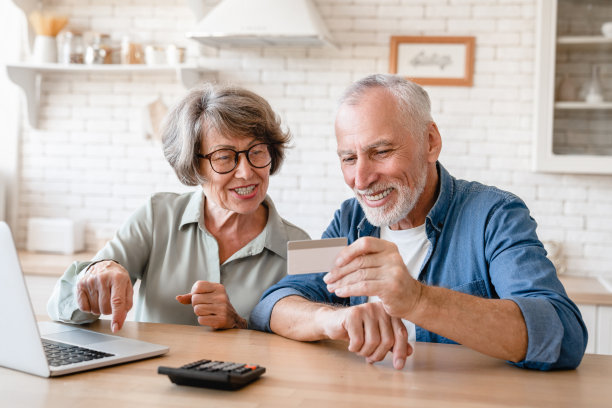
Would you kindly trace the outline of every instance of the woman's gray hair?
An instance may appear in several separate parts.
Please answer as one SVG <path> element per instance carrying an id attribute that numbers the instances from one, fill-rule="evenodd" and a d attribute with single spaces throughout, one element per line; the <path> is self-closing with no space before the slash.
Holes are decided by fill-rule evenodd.
<path id="1" fill-rule="evenodd" d="M 384 88 L 393 95 L 396 100 L 399 111 L 401 114 L 401 123 L 414 134 L 422 140 L 429 125 L 433 121 L 431 113 L 431 104 L 430 99 L 426 91 L 419 85 L 415 83 L 397 75 L 387 74 L 374 74 L 363 78 L 355 82 L 348 87 L 340 99 L 339 105 L 357 105 L 366 91 L 375 88 Z"/>
<path id="2" fill-rule="evenodd" d="M 254 93 L 243 88 L 207 83 L 192 90 L 170 110 L 164 121 L 162 128 L 162 139 L 164 155 L 182 183 L 191 187 L 207 181 L 199 171 L 199 158 L 195 155 L 200 153 L 200 147 L 210 131 L 233 137 L 253 138 L 264 143 L 271 143 L 270 150 L 272 158 L 270 174 L 274 174 L 280 167 L 284 158 L 284 151 L 291 138 L 289 131 L 282 131 L 280 119 L 265 99 Z"/>

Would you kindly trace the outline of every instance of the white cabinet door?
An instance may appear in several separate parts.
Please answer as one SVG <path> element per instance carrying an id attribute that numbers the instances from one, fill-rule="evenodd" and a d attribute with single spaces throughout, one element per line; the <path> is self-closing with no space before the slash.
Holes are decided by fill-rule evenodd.
<path id="1" fill-rule="evenodd" d="M 596 353 L 597 335 L 597 305 L 583 305 L 579 304 L 578 307 L 582 315 L 583 320 L 587 328 L 588 332 L 588 342 L 586 350 L 586 353 Z"/>
<path id="2" fill-rule="evenodd" d="M 598 354 L 612 354 L 612 306 L 598 306 L 597 321 L 597 338 L 596 343 L 597 345 L 596 349 Z"/>

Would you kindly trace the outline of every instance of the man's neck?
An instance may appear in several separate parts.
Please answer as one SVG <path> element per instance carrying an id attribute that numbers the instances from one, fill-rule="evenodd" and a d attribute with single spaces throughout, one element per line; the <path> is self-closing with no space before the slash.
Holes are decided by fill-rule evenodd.
<path id="1" fill-rule="evenodd" d="M 433 207 L 437 199 L 439 190 L 439 183 L 440 183 L 436 164 L 434 163 L 428 166 L 428 170 L 427 183 L 413 210 L 403 219 L 396 223 L 389 226 L 390 230 L 401 230 L 414 228 L 423 225 L 429 212 Z"/>

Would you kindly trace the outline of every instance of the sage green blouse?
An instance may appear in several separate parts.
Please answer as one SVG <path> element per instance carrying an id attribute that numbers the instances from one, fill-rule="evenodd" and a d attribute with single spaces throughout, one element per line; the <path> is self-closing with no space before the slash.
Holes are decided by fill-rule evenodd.
<path id="1" fill-rule="evenodd" d="M 140 288 L 134 301 L 135 321 L 198 325 L 197 319 L 191 306 L 181 304 L 175 299 L 176 295 L 189 293 L 193 284 L 200 279 L 223 284 L 230 300 L 237 313 L 248 321 L 250 313 L 265 290 L 286 275 L 287 241 L 310 239 L 307 233 L 280 217 L 268 195 L 264 202 L 268 209 L 268 219 L 265 228 L 259 235 L 220 265 L 217 240 L 205 229 L 203 206 L 204 194 L 199 191 L 184 194 L 159 193 L 152 196 L 145 205 L 135 212 L 116 234 L 95 256 L 91 261 L 72 263 L 57 283 L 47 305 L 48 313 L 52 319 L 72 323 L 85 323 L 95 321 L 99 316 L 79 311 L 74 293 L 78 275 L 94 261 L 104 259 L 115 259 L 129 272 L 132 284 L 140 279 Z"/>

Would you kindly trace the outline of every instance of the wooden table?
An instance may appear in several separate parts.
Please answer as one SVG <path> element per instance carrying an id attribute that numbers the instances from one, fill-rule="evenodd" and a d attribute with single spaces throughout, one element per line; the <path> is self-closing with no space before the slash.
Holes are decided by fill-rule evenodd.
<path id="1" fill-rule="evenodd" d="M 162 357 L 56 378 L 46 379 L 0 367 L 0 405 L 14 407 L 185 407 L 375 407 L 609 407 L 612 402 L 612 356 L 586 355 L 578 370 L 547 372 L 524 370 L 457 345 L 418 343 L 404 370 L 394 371 L 389 357 L 381 363 L 369 365 L 362 358 L 347 351 L 345 343 L 328 341 L 305 343 L 289 340 L 275 335 L 245 330 L 212 331 L 203 327 L 127 322 L 120 335 L 170 345 L 170 352 Z M 261 379 L 239 391 L 223 391 L 173 385 L 166 377 L 156 373 L 158 365 L 177 366 L 202 358 L 260 364 L 268 369 Z M 109 320 L 102 320 L 88 327 L 103 332 L 109 332 Z"/>

